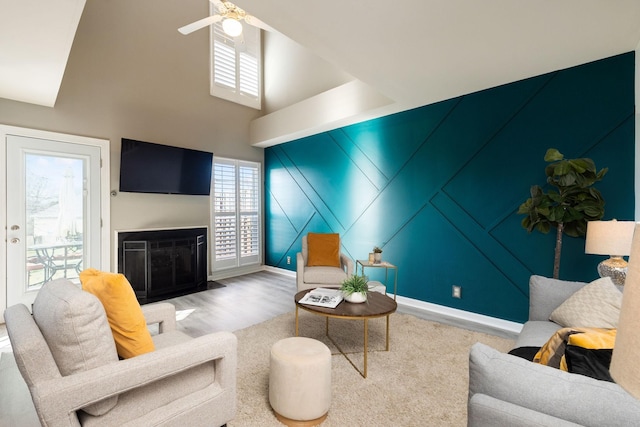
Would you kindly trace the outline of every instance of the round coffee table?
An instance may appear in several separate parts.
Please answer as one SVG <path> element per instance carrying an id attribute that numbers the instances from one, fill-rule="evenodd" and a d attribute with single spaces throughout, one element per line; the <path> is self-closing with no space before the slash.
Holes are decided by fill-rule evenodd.
<path id="1" fill-rule="evenodd" d="M 296 304 L 295 323 L 295 335 L 298 336 L 299 328 L 299 308 L 314 314 L 326 317 L 326 335 L 341 353 L 365 379 L 367 375 L 368 332 L 368 320 L 373 318 L 386 317 L 386 346 L 385 350 L 389 352 L 389 316 L 397 310 L 397 304 L 395 300 L 381 293 L 375 292 L 369 292 L 367 295 L 367 302 L 363 303 L 351 303 L 344 301 L 334 308 L 330 308 L 301 304 L 299 301 L 311 290 L 306 290 L 296 293 L 294 299 Z M 362 372 L 357 367 L 342 350 L 329 334 L 329 318 L 337 318 L 351 320 L 363 320 L 364 324 L 364 343 L 363 347 L 364 357 L 364 368 Z"/>

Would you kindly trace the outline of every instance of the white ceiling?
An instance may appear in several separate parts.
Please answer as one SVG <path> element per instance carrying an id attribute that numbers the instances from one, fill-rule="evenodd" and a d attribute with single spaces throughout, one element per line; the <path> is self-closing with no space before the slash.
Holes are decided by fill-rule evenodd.
<path id="1" fill-rule="evenodd" d="M 280 32 L 393 101 L 399 110 L 427 104 L 540 74 L 580 64 L 636 49 L 640 40 L 640 0 L 543 0 L 531 1 L 501 0 L 406 0 L 386 1 L 344 0 L 340 2 L 285 0 L 237 0 L 236 3 Z M 46 106 L 54 105 L 85 0 L 0 0 L 0 97 Z"/>
<path id="2" fill-rule="evenodd" d="M 383 95 L 408 108 L 423 105 L 529 77 L 634 50 L 640 40 L 640 0 L 545 0 L 527 1 L 505 0 L 402 0 L 390 1 L 344 0 L 339 2 L 287 0 L 236 0 L 238 4 L 280 32 L 377 90 Z"/>
<path id="3" fill-rule="evenodd" d="M 0 97 L 50 107 L 54 106 L 62 80 L 73 41 L 86 0 L 0 0 Z"/>

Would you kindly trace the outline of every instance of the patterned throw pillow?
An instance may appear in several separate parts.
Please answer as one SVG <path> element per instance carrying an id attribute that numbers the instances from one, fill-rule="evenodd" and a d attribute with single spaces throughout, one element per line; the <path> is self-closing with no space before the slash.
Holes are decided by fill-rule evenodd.
<path id="1" fill-rule="evenodd" d="M 622 299 L 622 293 L 613 283 L 609 277 L 604 277 L 592 282 L 576 292 L 551 313 L 550 320 L 564 327 L 616 328 L 620 314 Z"/>

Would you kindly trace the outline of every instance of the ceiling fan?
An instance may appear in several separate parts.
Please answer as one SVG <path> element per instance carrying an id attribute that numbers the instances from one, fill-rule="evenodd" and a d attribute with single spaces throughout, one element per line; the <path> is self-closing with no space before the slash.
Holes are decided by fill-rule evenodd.
<path id="1" fill-rule="evenodd" d="M 273 31 L 273 29 L 257 18 L 248 14 L 242 9 L 229 1 L 225 0 L 209 0 L 215 7 L 217 13 L 215 14 L 179 28 L 178 31 L 185 35 L 189 34 L 200 29 L 218 22 L 222 21 L 222 26 L 225 33 L 231 37 L 238 37 L 242 32 L 242 26 L 241 21 L 244 20 L 247 24 L 269 31 Z"/>

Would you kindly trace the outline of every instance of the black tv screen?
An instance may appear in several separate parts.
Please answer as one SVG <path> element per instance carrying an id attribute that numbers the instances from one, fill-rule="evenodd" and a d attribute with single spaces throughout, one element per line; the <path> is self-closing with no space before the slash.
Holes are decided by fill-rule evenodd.
<path id="1" fill-rule="evenodd" d="M 122 138 L 120 173 L 120 192 L 201 195 L 210 195 L 213 153 Z"/>

